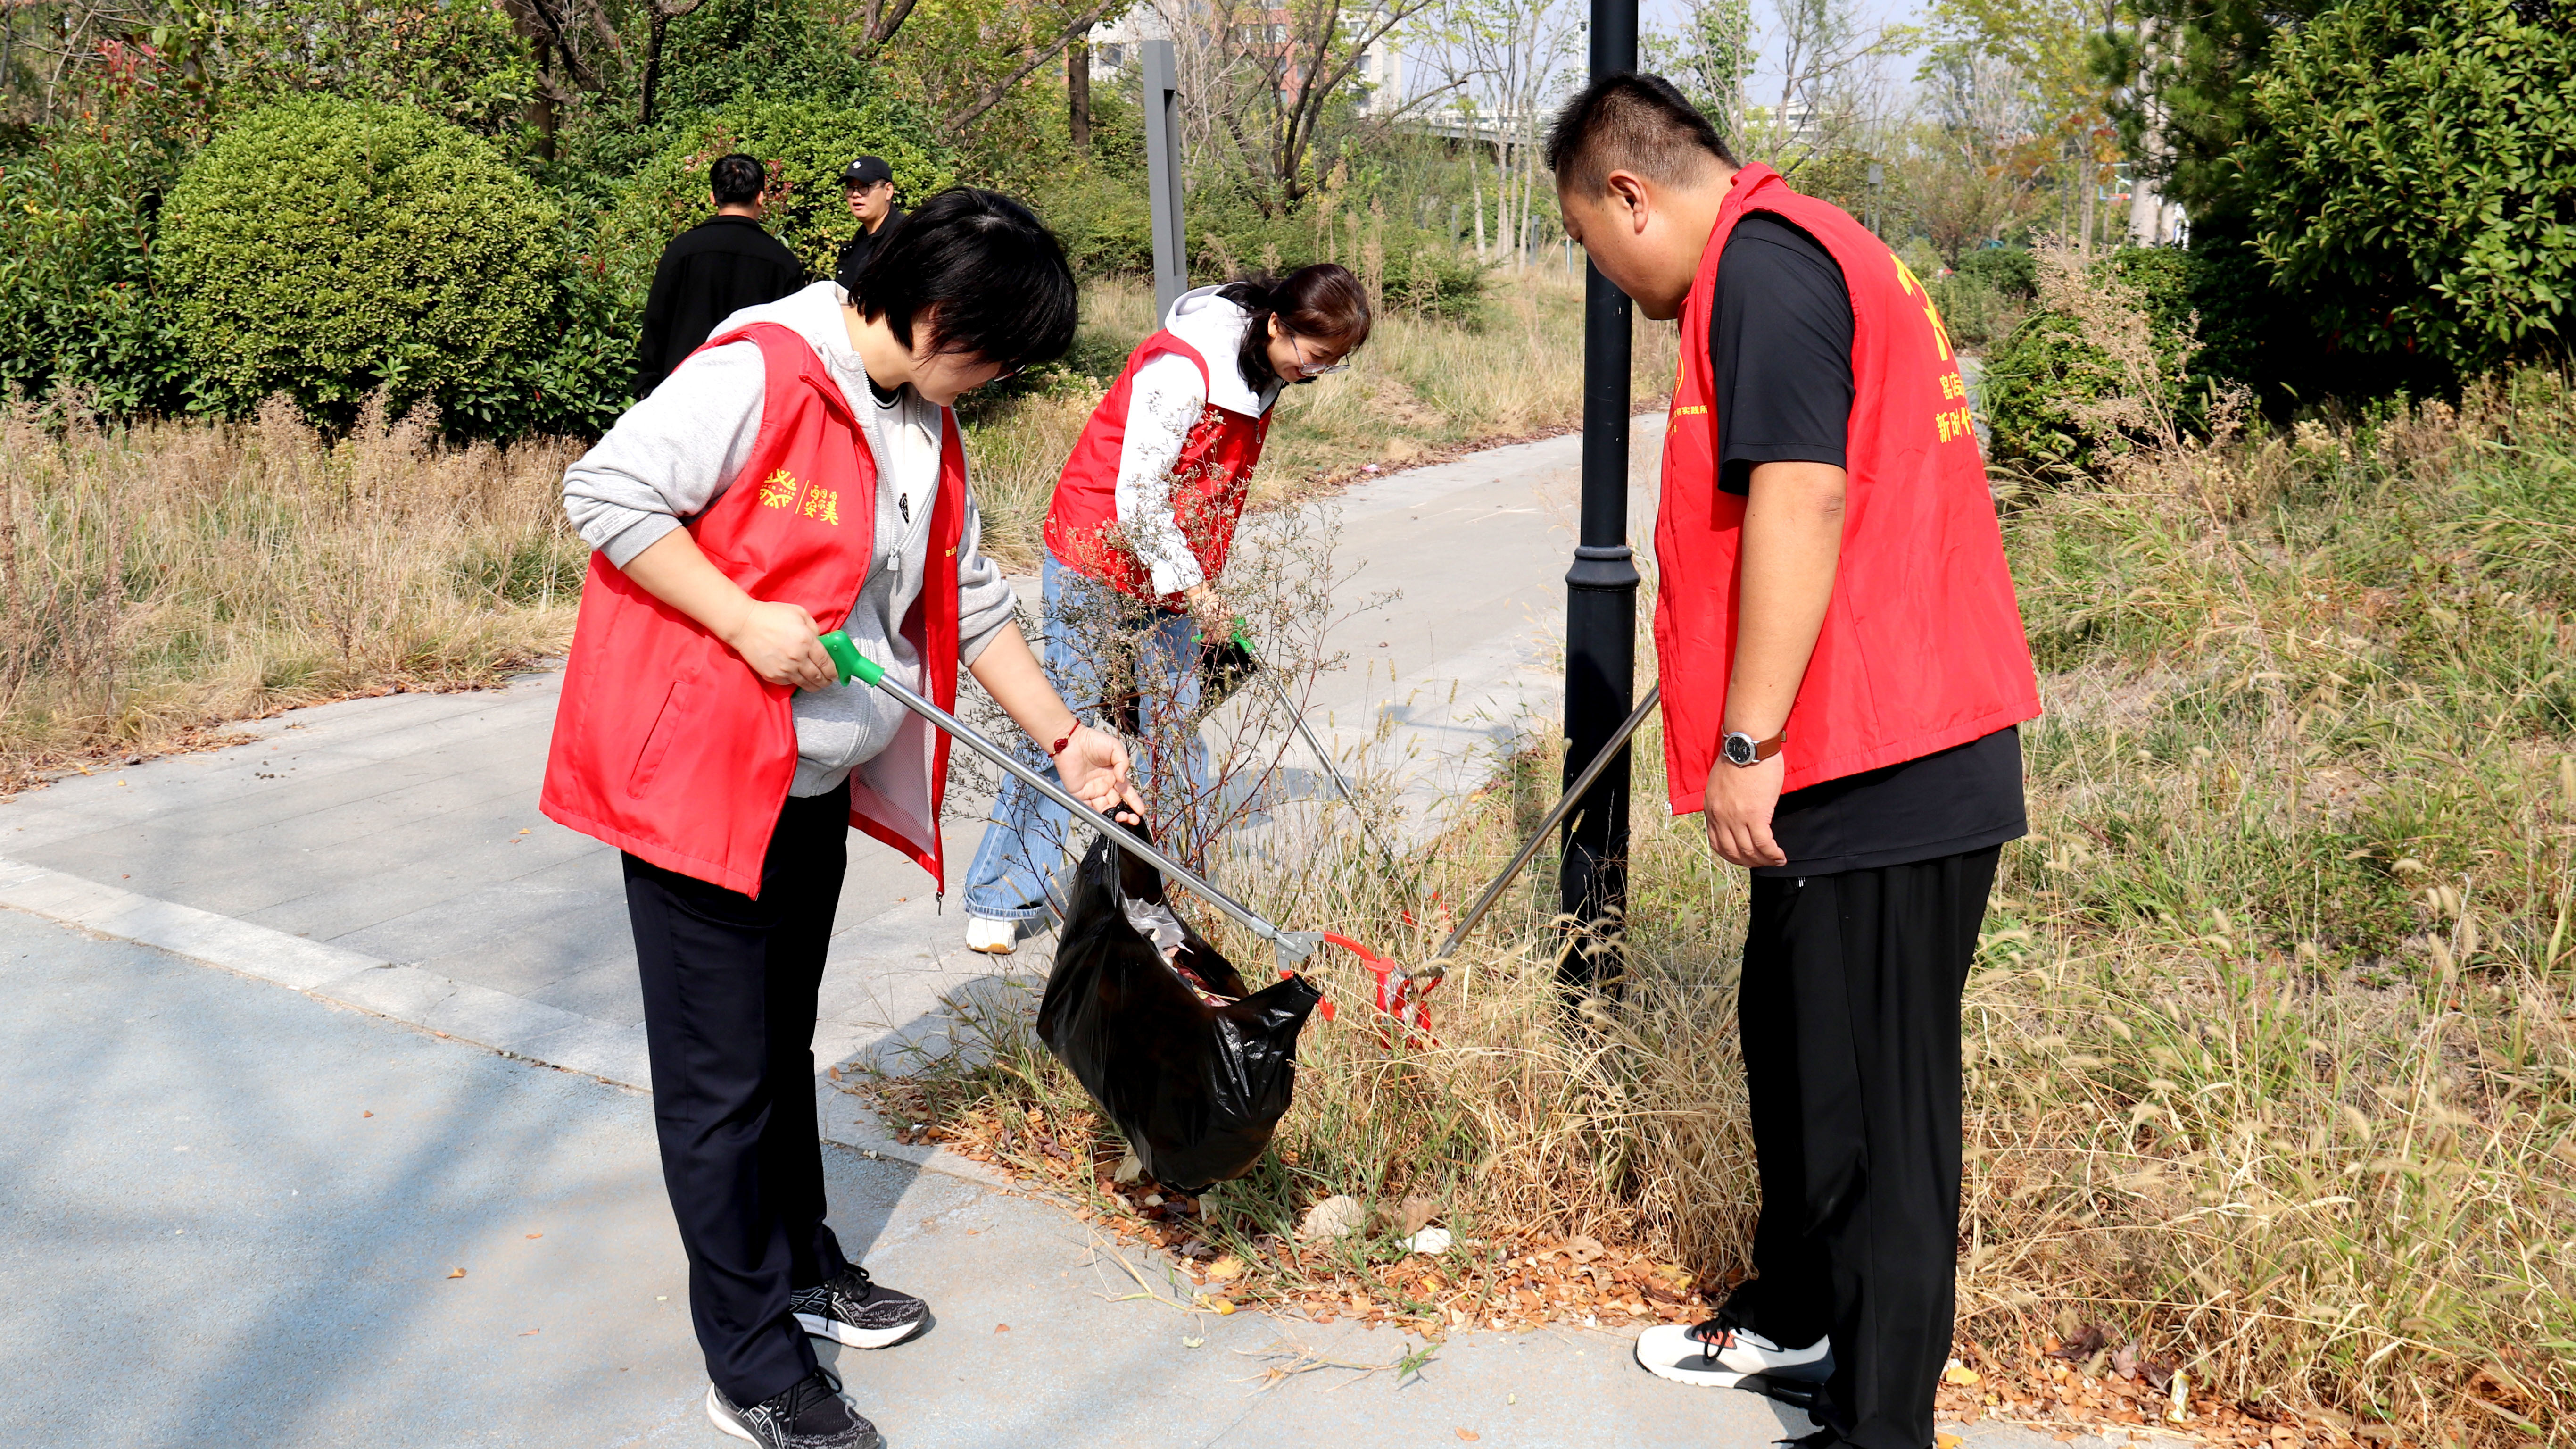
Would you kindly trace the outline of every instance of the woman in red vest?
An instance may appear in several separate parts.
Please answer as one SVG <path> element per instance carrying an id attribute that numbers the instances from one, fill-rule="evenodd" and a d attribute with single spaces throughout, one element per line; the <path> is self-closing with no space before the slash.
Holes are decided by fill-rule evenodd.
<path id="1" fill-rule="evenodd" d="M 1065 466 L 1045 525 L 1045 659 L 1051 683 L 1078 706 L 1116 717 L 1141 747 L 1140 785 L 1162 767 L 1159 817 L 1167 823 L 1205 791 L 1205 751 L 1198 741 L 1199 624 L 1226 635 L 1216 589 L 1281 388 L 1342 370 L 1371 327 L 1366 291 L 1345 268 L 1320 263 L 1274 282 L 1261 276 L 1188 292 L 1175 302 L 1161 329 L 1140 344 L 1094 412 Z M 1061 808 L 1009 780 L 969 872 L 966 896 L 969 948 L 1003 955 L 1046 910 L 1047 879 L 1065 841 L 1068 820 Z"/>
<path id="2" fill-rule="evenodd" d="M 1702 813 L 1716 853 L 1753 875 L 1738 1009 L 1762 1199 L 1749 1279 L 1707 1323 L 1647 1329 L 1635 1349 L 1641 1365 L 1662 1378 L 1706 1387 L 1800 1378 L 1824 1383 L 1811 1444 L 1930 1449 L 1935 1386 L 1950 1350 L 1961 1153 L 1960 996 L 2003 843 L 2026 833 L 2017 725 L 2040 713 L 2033 672 L 1957 360 L 1924 287 L 1877 237 L 1834 206 L 1795 193 L 1765 165 L 1738 166 L 1702 115 L 1661 78 L 1620 73 L 1594 82 L 1564 108 L 1547 143 L 1566 226 L 1599 271 L 1652 319 L 1680 318 L 1682 362 L 1664 442 L 1655 627 L 1672 810 Z"/>
<path id="3" fill-rule="evenodd" d="M 948 740 L 866 684 L 841 685 L 816 636 L 837 627 L 886 671 L 947 707 L 964 666 L 1045 753 L 1070 791 L 1098 808 L 1134 803 L 1121 744 L 1072 715 L 1016 628 L 1011 590 L 984 556 L 952 403 L 964 392 L 1065 350 L 1075 323 L 1075 284 L 1056 241 L 1023 206 L 990 191 L 933 196 L 873 258 L 854 297 L 829 280 L 733 316 L 566 473 L 566 509 L 594 551 L 565 678 L 540 807 L 554 820 L 620 848 L 639 961 L 655 1115 L 667 1188 L 690 1263 L 690 1308 L 711 1379 L 705 1410 L 720 1430 L 772 1449 L 875 1449 L 880 1438 L 818 1368 L 808 1334 L 860 1348 L 890 1347 L 922 1329 L 928 1310 L 847 1260 L 828 1225 L 813 1092 L 817 995 L 853 825 L 944 877 L 938 828 Z"/>

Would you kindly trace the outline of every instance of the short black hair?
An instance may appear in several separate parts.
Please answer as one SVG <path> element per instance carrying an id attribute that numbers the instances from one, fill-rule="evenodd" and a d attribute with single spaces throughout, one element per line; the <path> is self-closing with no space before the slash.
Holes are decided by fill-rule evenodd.
<path id="1" fill-rule="evenodd" d="M 765 189 L 767 177 L 765 166 L 756 158 L 742 153 L 732 153 L 721 157 L 712 164 L 709 174 L 710 189 L 718 207 L 750 204 L 759 199 Z"/>
<path id="2" fill-rule="evenodd" d="M 914 319 L 926 310 L 935 309 L 935 351 L 945 354 L 971 354 L 1013 370 L 1059 358 L 1074 341 L 1078 288 L 1059 241 L 1024 204 L 995 191 L 955 187 L 928 198 L 871 255 L 853 283 L 853 304 L 868 319 L 883 316 L 897 341 L 912 348 Z"/>
<path id="3" fill-rule="evenodd" d="M 1544 157 L 1560 189 L 1588 194 L 1602 190 L 1613 170 L 1628 170 L 1653 181 L 1678 185 L 1696 180 L 1711 159 L 1731 168 L 1738 164 L 1709 120 L 1662 76 L 1620 71 L 1592 81 L 1561 108 L 1548 133 Z"/>

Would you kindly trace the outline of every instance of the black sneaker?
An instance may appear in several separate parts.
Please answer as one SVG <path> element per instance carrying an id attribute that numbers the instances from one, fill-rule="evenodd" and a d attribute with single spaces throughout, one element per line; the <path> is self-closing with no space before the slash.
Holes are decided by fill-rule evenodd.
<path id="1" fill-rule="evenodd" d="M 708 1417 L 718 1430 L 766 1449 L 882 1449 L 883 1437 L 869 1421 L 857 1414 L 839 1392 L 837 1383 L 819 1369 L 779 1395 L 750 1406 L 736 1406 L 714 1385 L 709 1386 L 706 1404 Z"/>
<path id="2" fill-rule="evenodd" d="M 874 1283 L 867 1271 L 854 1264 L 846 1267 L 840 1276 L 814 1287 L 795 1290 L 791 1295 L 791 1309 L 804 1332 L 855 1348 L 874 1349 L 896 1345 L 920 1331 L 929 1318 L 925 1302 Z"/>

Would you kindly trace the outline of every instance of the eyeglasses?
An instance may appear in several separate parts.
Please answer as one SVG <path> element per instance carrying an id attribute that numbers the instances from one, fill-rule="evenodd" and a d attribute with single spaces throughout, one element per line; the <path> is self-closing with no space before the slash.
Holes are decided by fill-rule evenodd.
<path id="1" fill-rule="evenodd" d="M 1297 367 L 1303 379 L 1309 380 L 1348 370 L 1350 365 L 1347 361 L 1319 366 L 1306 363 L 1300 335 L 1287 328 L 1283 324 L 1281 330 L 1292 342 L 1292 349 L 1297 359 Z"/>

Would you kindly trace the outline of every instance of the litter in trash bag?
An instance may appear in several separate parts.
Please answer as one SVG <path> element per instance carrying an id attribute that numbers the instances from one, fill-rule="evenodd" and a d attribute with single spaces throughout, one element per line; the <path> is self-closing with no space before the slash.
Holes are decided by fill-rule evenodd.
<path id="1" fill-rule="evenodd" d="M 1165 1186 L 1192 1196 L 1218 1181 L 1240 1177 L 1255 1165 L 1291 1101 L 1297 1035 L 1321 995 L 1304 977 L 1292 975 L 1251 994 L 1233 966 L 1170 910 L 1159 871 L 1101 838 L 1095 841 L 1081 863 L 1038 1017 L 1038 1034 L 1121 1130 L 1148 1173 Z"/>

